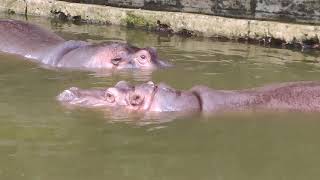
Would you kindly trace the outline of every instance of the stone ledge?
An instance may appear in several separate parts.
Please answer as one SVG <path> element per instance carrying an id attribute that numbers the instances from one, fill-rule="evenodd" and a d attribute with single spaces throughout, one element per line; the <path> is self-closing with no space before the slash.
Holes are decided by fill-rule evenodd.
<path id="1" fill-rule="evenodd" d="M 130 25 L 147 28 L 155 28 L 157 20 L 169 26 L 174 32 L 178 32 L 182 30 L 186 30 L 198 36 L 211 37 L 222 37 L 230 39 L 248 38 L 255 39 L 260 39 L 268 37 L 280 40 L 289 43 L 293 41 L 300 42 L 306 39 L 318 38 L 320 34 L 320 26 L 316 25 L 307 25 L 286 23 L 270 21 L 265 21 L 229 18 L 207 15 L 176 12 L 153 11 L 147 10 L 121 8 L 97 5 L 73 3 L 53 0 L 0 0 L 0 11 L 5 12 L 10 12 L 20 14 L 28 13 L 28 15 L 45 16 L 49 17 L 53 16 L 53 13 L 61 13 L 68 17 L 76 17 L 88 22 L 113 24 L 126 26 Z"/>

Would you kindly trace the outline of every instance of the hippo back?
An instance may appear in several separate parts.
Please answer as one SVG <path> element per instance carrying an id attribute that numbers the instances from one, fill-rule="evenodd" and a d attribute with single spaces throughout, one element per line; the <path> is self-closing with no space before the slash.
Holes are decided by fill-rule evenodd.
<path id="1" fill-rule="evenodd" d="M 237 111 L 247 109 L 253 104 L 258 93 L 254 92 L 249 92 L 251 93 L 237 91 L 221 90 L 216 90 L 203 86 L 195 86 L 190 90 L 198 94 L 200 100 L 202 105 L 202 111 L 206 113 L 210 112 L 225 111 Z"/>
<path id="2" fill-rule="evenodd" d="M 52 47 L 60 43 L 64 42 L 64 39 L 53 33 L 36 25 L 31 24 L 26 22 L 15 20 L 2 19 L 0 22 L 0 51 L 9 53 L 18 54 L 30 58 L 37 59 L 45 53 Z"/>
<path id="3" fill-rule="evenodd" d="M 261 88 L 257 88 L 256 91 L 259 94 L 256 99 L 256 103 L 265 108 L 270 109 L 274 109 L 283 110 L 281 109 L 300 111 L 320 111 L 320 82 L 296 82 L 292 83 L 283 83 L 276 85 L 271 85 Z"/>
<path id="4" fill-rule="evenodd" d="M 205 112 L 210 112 L 232 110 L 250 110 L 257 109 L 261 110 L 265 109 L 280 111 L 316 111 L 320 112 L 320 82 L 293 82 L 289 83 L 283 83 L 265 86 L 264 87 L 244 90 L 227 91 L 223 90 L 214 90 L 206 87 L 200 86 L 192 87 L 192 91 L 196 92 L 199 96 L 202 104 L 202 110 Z"/>

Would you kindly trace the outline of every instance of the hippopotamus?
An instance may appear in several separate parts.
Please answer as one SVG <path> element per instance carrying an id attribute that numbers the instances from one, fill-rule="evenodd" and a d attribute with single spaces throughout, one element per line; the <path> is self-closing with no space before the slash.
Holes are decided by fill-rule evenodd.
<path id="1" fill-rule="evenodd" d="M 75 68 L 98 69 L 104 68 L 107 69 L 152 69 L 170 66 L 168 62 L 159 59 L 156 50 L 153 48 L 139 48 L 126 43 L 116 42 L 107 42 L 95 44 L 83 41 L 73 40 L 66 40 L 50 31 L 36 25 L 21 21 L 18 20 L 0 19 L 0 51 L 13 54 L 17 54 L 34 60 L 50 66 L 57 67 Z"/>
<path id="2" fill-rule="evenodd" d="M 234 90 L 217 90 L 204 86 L 196 86 L 188 90 L 177 90 L 163 83 L 156 84 L 150 81 L 150 82 L 134 85 L 120 80 L 114 87 L 98 89 L 88 89 L 86 90 L 73 87 L 62 92 L 57 98 L 61 102 L 71 105 L 90 107 L 95 107 L 99 106 L 105 108 L 114 107 L 136 112 L 191 112 L 212 113 L 230 111 L 253 111 L 260 110 L 283 111 L 296 111 L 313 112 L 320 111 L 320 82 L 302 82 L 280 83 L 252 89 Z"/>

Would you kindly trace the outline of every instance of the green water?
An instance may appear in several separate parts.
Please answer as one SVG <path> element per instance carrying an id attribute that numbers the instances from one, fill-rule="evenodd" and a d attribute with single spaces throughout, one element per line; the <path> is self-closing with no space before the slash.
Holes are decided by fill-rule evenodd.
<path id="1" fill-rule="evenodd" d="M 89 72 L 45 69 L 36 64 L 11 55 L 0 54 L 0 180 L 98 180 L 105 179 L 120 180 L 124 179 L 137 180 L 198 180 L 281 180 L 320 179 L 320 114 L 286 113 L 258 113 L 226 114 L 208 117 L 197 115 L 177 118 L 169 122 L 157 123 L 153 120 L 134 118 L 125 114 L 114 116 L 97 110 L 75 109 L 67 109 L 55 101 L 55 96 L 63 90 L 72 86 L 78 86 L 83 88 L 109 86 L 113 85 L 121 79 L 136 83 L 152 80 L 156 82 L 164 82 L 178 89 L 187 89 L 199 84 L 218 89 L 237 89 L 253 87 L 279 82 L 307 80 L 320 80 L 320 67 L 318 63 L 320 52 L 306 53 L 227 42 L 215 42 L 205 39 L 185 39 L 177 37 L 164 37 L 151 33 L 110 26 L 59 24 L 40 18 L 30 18 L 29 21 L 47 27 L 67 39 L 79 39 L 95 42 L 112 40 L 127 41 L 138 46 L 152 46 L 157 48 L 161 57 L 171 60 L 176 66 L 170 69 L 148 72 L 93 73 Z M 162 122 L 170 119 L 161 119 Z"/>

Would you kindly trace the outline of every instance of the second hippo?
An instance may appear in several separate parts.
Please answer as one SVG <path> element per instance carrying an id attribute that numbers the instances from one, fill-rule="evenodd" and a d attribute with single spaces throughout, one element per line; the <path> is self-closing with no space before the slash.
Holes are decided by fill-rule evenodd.
<path id="1" fill-rule="evenodd" d="M 98 90 L 83 90 L 76 88 L 72 88 L 64 91 L 58 96 L 58 100 L 65 103 L 74 105 L 92 107 L 99 105 L 105 107 L 121 107 L 130 111 L 145 112 L 194 112 L 213 113 L 225 111 L 271 110 L 276 111 L 296 111 L 313 112 L 320 111 L 320 82 L 303 82 L 283 83 L 251 89 L 241 90 L 216 90 L 203 86 L 196 86 L 189 90 L 182 91 L 176 90 L 165 84 L 156 84 L 152 82 L 145 83 L 134 86 L 121 80 L 115 87 Z"/>
<path id="2" fill-rule="evenodd" d="M 103 68 L 110 69 L 129 69 L 133 68 L 138 69 L 152 69 L 170 66 L 170 64 L 158 58 L 157 51 L 153 48 L 139 48 L 125 43 L 113 42 L 94 44 L 83 41 L 71 40 L 67 41 L 52 32 L 33 24 L 22 21 L 6 19 L 0 19 L 0 51 L 13 54 L 17 54 L 40 62 L 47 65 L 55 67 L 77 68 L 94 69 L 99 69 Z"/>

